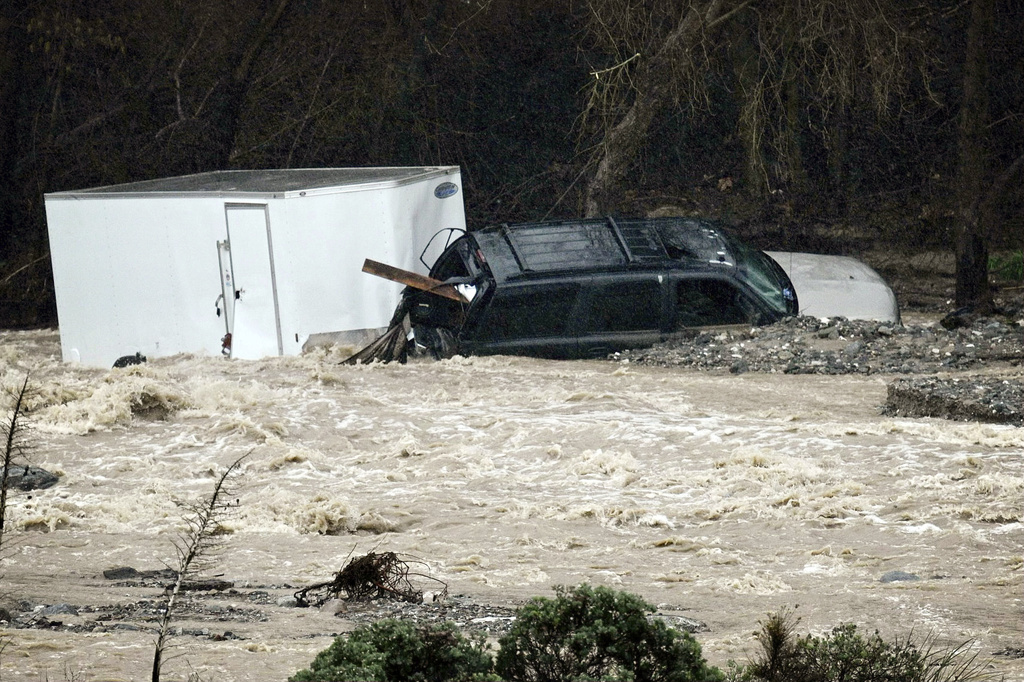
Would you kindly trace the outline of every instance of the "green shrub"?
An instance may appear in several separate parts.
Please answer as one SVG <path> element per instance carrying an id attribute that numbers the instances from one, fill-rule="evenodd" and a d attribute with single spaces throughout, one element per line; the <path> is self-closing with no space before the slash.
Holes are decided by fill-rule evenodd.
<path id="1" fill-rule="evenodd" d="M 788 608 L 774 614 L 770 614 L 767 620 L 759 623 L 761 627 L 757 634 L 757 638 L 761 650 L 755 661 L 747 667 L 743 679 L 754 680 L 764 680 L 770 682 L 781 682 L 788 679 L 787 677 L 797 665 L 798 653 L 797 641 L 793 636 L 799 618 L 794 618 Z"/>
<path id="2" fill-rule="evenodd" d="M 1024 252 L 1017 250 L 1002 254 L 995 254 L 989 257 L 989 273 L 996 281 L 1016 283 L 1024 280 Z"/>
<path id="3" fill-rule="evenodd" d="M 920 653 L 914 645 L 907 641 L 885 642 L 877 632 L 863 638 L 851 623 L 835 627 L 827 637 L 808 636 L 797 643 L 797 656 L 790 661 L 791 669 L 788 675 L 782 678 L 789 682 L 805 680 L 864 682 L 874 681 L 899 682 L 915 682 L 922 679 L 924 667 Z"/>
<path id="4" fill-rule="evenodd" d="M 672 629 L 660 621 L 647 618 L 654 608 L 637 596 L 604 588 L 582 585 L 570 590 L 563 587 L 556 588 L 557 599 L 535 598 L 518 610 L 516 620 L 510 632 L 500 639 L 500 648 L 496 661 L 496 671 L 501 678 L 510 682 L 563 682 L 593 680 L 649 682 L 690 682 L 720 680 L 723 674 L 716 668 L 707 666 L 699 645 L 690 634 Z"/>
<path id="5" fill-rule="evenodd" d="M 909 639 L 886 641 L 876 632 L 866 637 L 858 633 L 855 625 L 845 624 L 835 627 L 828 636 L 793 637 L 797 621 L 787 609 L 770 616 L 761 626 L 758 636 L 761 652 L 752 663 L 738 672 L 737 679 L 749 682 L 967 682 L 994 679 L 963 646 L 950 650 L 933 650 L 927 642 L 922 650 Z"/>
<path id="6" fill-rule="evenodd" d="M 383 620 L 368 626 L 360 627 L 345 637 L 337 637 L 329 648 L 317 654 L 309 669 L 303 670 L 289 678 L 291 682 L 324 682 L 342 680 L 358 680 L 370 682 L 436 682 L 492 679 L 489 675 L 494 663 L 481 638 L 470 640 L 461 635 L 450 622 L 439 625 L 419 626 L 396 620 Z"/>

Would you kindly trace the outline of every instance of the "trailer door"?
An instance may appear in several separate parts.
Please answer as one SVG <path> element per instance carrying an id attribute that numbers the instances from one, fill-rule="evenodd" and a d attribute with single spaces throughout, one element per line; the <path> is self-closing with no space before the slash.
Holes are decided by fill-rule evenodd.
<path id="1" fill-rule="evenodd" d="M 230 355 L 235 358 L 254 359 L 283 353 L 269 211 L 265 204 L 225 204 L 227 242 L 233 290 L 225 293 L 225 304 L 230 336 Z"/>

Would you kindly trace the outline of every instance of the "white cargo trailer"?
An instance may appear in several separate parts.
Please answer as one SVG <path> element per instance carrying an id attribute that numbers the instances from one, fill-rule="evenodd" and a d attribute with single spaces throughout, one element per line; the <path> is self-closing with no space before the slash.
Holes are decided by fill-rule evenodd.
<path id="1" fill-rule="evenodd" d="M 357 344 L 386 328 L 400 297 L 401 285 L 360 272 L 366 257 L 424 274 L 428 271 L 419 258 L 434 234 L 447 228 L 466 229 L 458 166 L 222 171 L 44 195 L 63 359 L 106 368 L 124 355 L 165 356 L 180 353 L 221 354 L 244 359 L 297 354 L 308 344 L 328 340 Z M 438 256 L 444 240 L 437 240 L 422 259 L 429 264 Z"/>

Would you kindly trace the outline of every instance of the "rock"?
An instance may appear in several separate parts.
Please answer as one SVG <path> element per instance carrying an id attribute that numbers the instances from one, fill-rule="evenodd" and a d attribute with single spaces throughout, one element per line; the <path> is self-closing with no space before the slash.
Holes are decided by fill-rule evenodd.
<path id="1" fill-rule="evenodd" d="M 110 580 L 118 580 L 137 579 L 141 577 L 141 573 L 132 567 L 119 567 L 115 568 L 109 569 L 103 571 L 104 578 Z"/>
<path id="2" fill-rule="evenodd" d="M 335 598 L 327 600 L 320 608 L 320 612 L 335 616 L 345 613 L 348 609 L 347 606 L 343 600 Z"/>
<path id="3" fill-rule="evenodd" d="M 968 306 L 959 309 L 947 315 L 940 320 L 940 324 L 947 330 L 954 330 L 959 328 L 970 327 L 974 325 L 979 317 L 980 311 L 972 306 Z"/>
<path id="4" fill-rule="evenodd" d="M 887 571 L 880 579 L 880 582 L 885 583 L 908 581 L 915 581 L 920 580 L 920 577 L 914 574 L 898 570 Z"/>
<path id="5" fill-rule="evenodd" d="M 63 614 L 74 615 L 78 615 L 78 610 L 74 607 L 66 603 L 56 604 L 57 605 L 44 606 L 36 611 L 37 614 L 47 616 Z"/>
<path id="6" fill-rule="evenodd" d="M 134 355 L 121 356 L 113 363 L 113 368 L 124 368 L 141 364 L 147 362 L 147 358 L 137 351 Z"/>
<path id="7" fill-rule="evenodd" d="M 178 575 L 176 571 L 170 568 L 165 568 L 163 569 L 149 570 L 140 572 L 140 577 L 144 580 L 162 582 L 173 581 L 177 579 Z"/>
<path id="8" fill-rule="evenodd" d="M 277 599 L 276 604 L 277 606 L 290 608 L 298 606 L 298 600 L 293 596 L 280 597 L 282 598 Z"/>
<path id="9" fill-rule="evenodd" d="M 661 620 L 671 627 L 692 633 L 709 632 L 711 628 L 705 623 L 698 620 L 676 615 L 666 615 L 658 613 L 652 617 Z"/>
<path id="10" fill-rule="evenodd" d="M 215 579 L 203 579 L 205 580 L 187 581 L 182 582 L 180 589 L 183 591 L 222 591 L 235 587 L 233 582 Z"/>
<path id="11" fill-rule="evenodd" d="M 50 488 L 58 482 L 59 478 L 56 474 L 34 466 L 19 465 L 12 466 L 8 478 L 8 488 L 27 491 Z M 0 467 L 0 472 L 4 471 Z"/>

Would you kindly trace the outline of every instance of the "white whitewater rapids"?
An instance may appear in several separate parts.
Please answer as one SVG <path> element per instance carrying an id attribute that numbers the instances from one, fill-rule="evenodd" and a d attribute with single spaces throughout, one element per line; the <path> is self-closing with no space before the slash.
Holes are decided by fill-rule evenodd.
<path id="1" fill-rule="evenodd" d="M 217 596 L 222 618 L 183 614 L 181 627 L 232 633 L 235 640 L 182 635 L 164 676 L 182 680 L 192 668 L 205 679 L 244 680 L 286 679 L 353 624 L 326 612 L 275 606 L 276 600 L 309 583 L 327 580 L 354 554 L 388 550 L 420 560 L 419 568 L 448 583 L 450 592 L 505 606 L 584 581 L 636 592 L 661 608 L 708 624 L 698 638 L 712 664 L 745 659 L 756 647 L 751 633 L 770 610 L 798 606 L 799 631 L 820 633 L 846 621 L 887 636 L 931 636 L 942 646 L 966 642 L 983 656 L 1020 645 L 1024 525 L 1024 428 L 880 416 L 886 378 L 708 373 L 592 361 L 564 362 L 498 357 L 342 367 L 349 349 L 248 362 L 180 355 L 121 370 L 96 370 L 60 364 L 56 331 L 0 333 L 0 377 L 9 388 L 30 372 L 31 462 L 63 476 L 52 489 L 11 495 L 8 550 L 1 565 L 6 595 L 40 605 L 72 604 L 80 613 L 50 617 L 66 624 L 58 630 L 5 629 L 10 641 L 0 664 L 11 679 L 59 679 L 67 670 L 90 679 L 129 680 L 147 677 L 154 636 L 136 626 L 78 633 L 68 628 L 95 620 L 90 609 L 159 598 L 159 590 L 117 585 L 101 576 L 109 567 L 161 568 L 170 562 L 185 503 L 206 494 L 225 465 L 250 451 L 237 482 L 238 513 L 223 523 L 224 548 L 213 570 L 238 590 Z M 1024 660 L 1001 656 L 993 664 L 1011 680 L 1024 680 Z M 270 605 L 255 607 L 245 596 L 256 589 L 272 593 Z M 894 569 L 918 576 L 916 581 L 880 582 Z M 255 622 L 232 616 L 254 607 L 266 618 Z"/>

